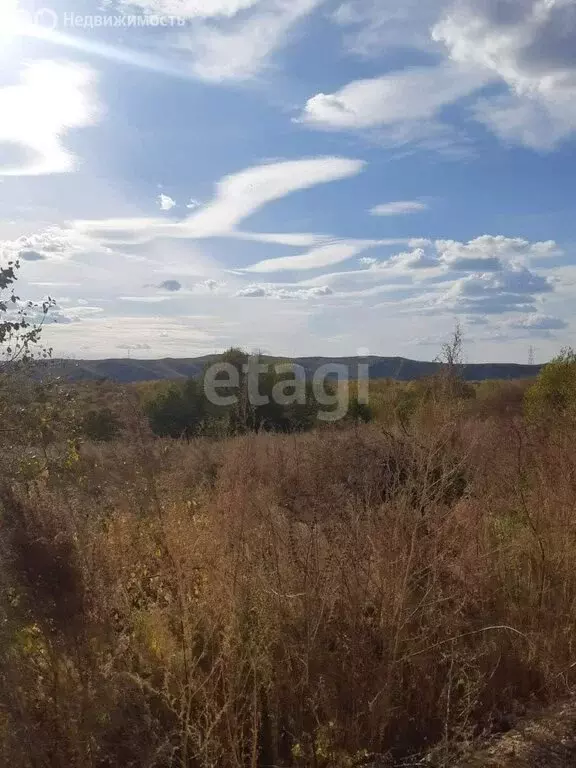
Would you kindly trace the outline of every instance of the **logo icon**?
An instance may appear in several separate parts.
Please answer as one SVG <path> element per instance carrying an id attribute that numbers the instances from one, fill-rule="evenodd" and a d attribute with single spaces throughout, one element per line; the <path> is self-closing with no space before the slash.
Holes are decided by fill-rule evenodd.
<path id="1" fill-rule="evenodd" d="M 34 15 L 34 24 L 44 30 L 53 31 L 58 27 L 58 21 L 59 23 L 58 15 L 55 11 L 49 8 L 40 8 Z"/>

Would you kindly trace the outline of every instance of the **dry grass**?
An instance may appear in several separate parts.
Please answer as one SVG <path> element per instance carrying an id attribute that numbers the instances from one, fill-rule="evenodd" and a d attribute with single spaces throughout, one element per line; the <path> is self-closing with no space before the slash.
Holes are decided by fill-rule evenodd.
<path id="1" fill-rule="evenodd" d="M 566 425 L 538 434 L 511 418 L 485 419 L 430 413 L 414 435 L 385 431 L 377 425 L 292 436 L 259 435 L 220 442 L 152 442 L 139 427 L 124 441 L 103 446 L 85 445 L 67 473 L 29 481 L 5 478 L 1 498 L 3 536 L 0 542 L 0 760 L 3 765 L 59 768 L 123 766 L 222 768 L 289 766 L 350 768 L 388 754 L 398 763 L 428 753 L 431 765 L 448 765 L 457 744 L 504 727 L 529 704 L 556 700 L 571 688 L 576 667 L 576 458 L 573 429 Z"/>

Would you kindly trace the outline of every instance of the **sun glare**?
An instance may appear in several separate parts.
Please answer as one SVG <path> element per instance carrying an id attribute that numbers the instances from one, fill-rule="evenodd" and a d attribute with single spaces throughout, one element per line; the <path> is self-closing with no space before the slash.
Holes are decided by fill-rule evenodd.
<path id="1" fill-rule="evenodd" d="M 45 36 L 48 31 L 53 28 L 50 23 L 55 15 L 53 11 L 47 10 L 41 11 L 35 14 L 21 7 L 18 0 L 0 0 L 0 54 L 5 53 L 12 41 L 19 36 Z"/>
<path id="2" fill-rule="evenodd" d="M 19 34 L 25 24 L 25 16 L 19 8 L 18 0 L 0 0 L 0 54 L 3 53 L 8 44 Z"/>
<path id="3" fill-rule="evenodd" d="M 22 12 L 19 7 L 18 0 L 3 0 L 0 4 L 0 34 L 12 34 L 16 32 L 18 25 L 22 20 Z"/>

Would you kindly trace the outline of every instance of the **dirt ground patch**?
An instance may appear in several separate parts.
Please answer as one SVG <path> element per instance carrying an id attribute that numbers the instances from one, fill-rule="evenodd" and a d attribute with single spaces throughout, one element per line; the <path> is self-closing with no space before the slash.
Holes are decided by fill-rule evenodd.
<path id="1" fill-rule="evenodd" d="M 576 765 L 576 698 L 546 711 L 543 715 L 527 720 L 483 750 L 472 757 L 457 764 L 453 768 L 571 768 Z"/>

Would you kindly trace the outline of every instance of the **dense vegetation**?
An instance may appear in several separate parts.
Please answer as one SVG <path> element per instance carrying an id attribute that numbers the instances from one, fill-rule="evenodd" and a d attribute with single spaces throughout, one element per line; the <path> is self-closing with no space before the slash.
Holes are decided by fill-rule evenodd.
<path id="1" fill-rule="evenodd" d="M 296 432 L 311 428 L 316 425 L 319 408 L 309 383 L 305 386 L 305 396 L 302 402 L 289 405 L 281 405 L 275 401 L 272 395 L 275 386 L 285 380 L 288 389 L 290 380 L 294 378 L 289 371 L 283 374 L 277 374 L 273 363 L 263 363 L 261 358 L 252 356 L 252 363 L 262 363 L 263 371 L 258 380 L 259 395 L 270 402 L 263 404 L 252 404 L 249 395 L 249 383 L 246 369 L 250 356 L 241 350 L 231 349 L 219 357 L 218 362 L 230 364 L 236 370 L 238 385 L 230 390 L 229 394 L 235 393 L 237 402 L 229 405 L 214 405 L 206 395 L 205 378 L 210 370 L 210 365 L 206 366 L 202 376 L 183 381 L 167 382 L 157 382 L 140 385 L 138 389 L 153 433 L 158 437 L 188 438 L 201 435 L 210 436 L 228 436 L 261 431 Z M 337 389 L 328 382 L 325 387 L 335 393 Z"/>
<path id="2" fill-rule="evenodd" d="M 576 621 L 576 388 L 576 359 L 567 350 L 532 383 L 488 382 L 473 386 L 461 383 L 457 359 L 446 357 L 440 375 L 410 384 L 382 380 L 373 389 L 369 425 L 357 402 L 346 421 L 317 427 L 306 412 L 306 429 L 285 430 L 272 420 L 286 415 L 232 410 L 213 415 L 211 431 L 198 438 L 198 425 L 208 423 L 198 383 L 122 387 L 108 383 L 71 385 L 56 378 L 39 382 L 24 368 L 4 367 L 0 379 L 2 418 L 0 465 L 0 763 L 12 766 L 189 768 L 291 766 L 337 768 L 374 764 L 384 754 L 403 764 L 450 765 L 465 744 L 504 727 L 528 705 L 559 699 L 574 685 Z"/>

